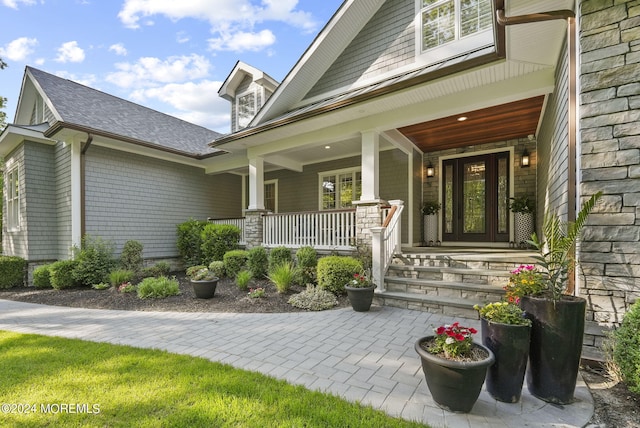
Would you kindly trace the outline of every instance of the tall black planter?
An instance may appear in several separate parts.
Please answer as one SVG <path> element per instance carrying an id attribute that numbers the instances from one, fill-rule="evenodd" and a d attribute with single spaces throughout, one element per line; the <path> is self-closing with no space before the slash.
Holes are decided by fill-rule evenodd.
<path id="1" fill-rule="evenodd" d="M 520 400 L 529 352 L 531 327 L 527 325 L 516 325 L 491 322 L 481 317 L 481 331 L 482 343 L 495 354 L 495 363 L 487 370 L 486 388 L 490 395 L 500 402 L 516 403 Z"/>
<path id="2" fill-rule="evenodd" d="M 354 311 L 362 312 L 369 311 L 371 305 L 373 300 L 375 285 L 368 287 L 355 287 L 345 286 L 347 293 L 348 298 Z"/>
<path id="3" fill-rule="evenodd" d="M 209 299 L 214 297 L 218 282 L 220 278 L 216 278 L 212 280 L 199 280 L 201 281 L 194 280 L 190 280 L 194 291 L 195 297 L 203 299 Z"/>
<path id="4" fill-rule="evenodd" d="M 521 307 L 532 321 L 529 362 L 526 376 L 528 390 L 535 396 L 550 403 L 563 404 L 571 403 L 573 399 L 579 367 L 583 340 L 585 321 L 586 300 L 578 297 L 566 296 L 556 303 L 549 299 L 526 296 L 521 299 Z"/>
<path id="5" fill-rule="evenodd" d="M 479 361 L 463 362 L 445 359 L 430 353 L 421 347 L 423 343 L 427 343 L 434 339 L 434 336 L 427 336 L 419 339 L 415 344 L 415 350 L 420 356 L 425 379 L 434 401 L 438 406 L 448 411 L 459 413 L 467 413 L 471 411 L 480 394 L 487 373 L 487 369 L 495 360 L 493 353 L 484 346 L 473 342 L 472 346 L 483 350 L 487 357 Z"/>

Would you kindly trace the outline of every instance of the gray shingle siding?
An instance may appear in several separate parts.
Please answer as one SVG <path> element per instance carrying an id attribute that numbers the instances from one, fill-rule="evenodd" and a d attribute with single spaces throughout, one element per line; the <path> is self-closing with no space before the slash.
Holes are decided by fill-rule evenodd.
<path id="1" fill-rule="evenodd" d="M 415 58 L 415 27 L 413 23 L 415 15 L 415 2 L 403 0 L 388 0 L 360 32 L 310 91 L 305 98 L 309 98 L 330 91 L 350 85 L 360 80 L 371 78 L 414 62 Z"/>
<path id="2" fill-rule="evenodd" d="M 241 180 L 239 176 L 225 175 L 209 176 L 201 169 L 143 157 L 95 146 L 88 151 L 86 157 L 86 192 L 86 233 L 114 242 L 118 255 L 127 240 L 135 239 L 144 244 L 144 258 L 177 257 L 176 242 L 176 225 L 191 218 L 202 219 L 209 217 L 240 217 Z"/>
<path id="3" fill-rule="evenodd" d="M 72 244 L 71 230 L 72 226 L 71 180 L 71 151 L 69 146 L 63 143 L 58 143 L 55 147 L 54 161 L 55 169 L 55 186 L 56 198 L 55 196 L 57 240 L 56 259 L 65 259 L 69 257 Z"/>
<path id="4" fill-rule="evenodd" d="M 24 158 L 25 184 L 24 197 L 26 201 L 26 219 L 28 227 L 28 240 L 29 244 L 28 257 L 29 262 L 56 259 L 57 227 L 57 218 L 55 201 L 56 193 L 54 154 L 54 147 L 32 142 L 24 142 Z"/>
<path id="5" fill-rule="evenodd" d="M 25 157 L 25 145 L 23 143 L 5 158 L 5 173 L 17 166 L 20 170 L 19 175 L 20 209 L 20 218 L 21 226 L 19 230 L 11 231 L 7 231 L 7 226 L 4 220 L 2 225 L 3 229 L 2 239 L 3 243 L 3 253 L 28 259 L 28 248 L 26 214 L 25 185 L 24 161 Z M 3 219 L 7 219 L 7 206 L 5 197 L 3 205 Z"/>

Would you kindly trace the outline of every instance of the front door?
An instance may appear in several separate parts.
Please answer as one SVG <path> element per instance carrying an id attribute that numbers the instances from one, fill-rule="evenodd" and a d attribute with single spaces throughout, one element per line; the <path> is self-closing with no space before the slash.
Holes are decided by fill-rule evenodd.
<path id="1" fill-rule="evenodd" d="M 443 162 L 443 212 L 442 221 L 443 241 L 466 242 L 509 242 L 509 152 L 502 152 L 447 160 Z"/>

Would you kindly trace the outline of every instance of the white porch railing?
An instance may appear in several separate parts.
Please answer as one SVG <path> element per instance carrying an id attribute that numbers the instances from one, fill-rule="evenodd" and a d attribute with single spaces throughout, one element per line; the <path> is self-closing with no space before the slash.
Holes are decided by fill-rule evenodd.
<path id="1" fill-rule="evenodd" d="M 401 215 L 404 208 L 404 203 L 400 200 L 389 201 L 391 208 L 381 227 L 371 228 L 372 238 L 372 271 L 373 281 L 377 286 L 376 292 L 381 292 L 385 291 L 384 282 L 384 276 L 395 254 L 401 253 Z"/>
<path id="2" fill-rule="evenodd" d="M 209 218 L 208 221 L 215 224 L 227 224 L 235 226 L 239 228 L 241 232 L 240 234 L 240 238 L 239 245 L 246 245 L 245 230 L 245 218 L 237 218 L 217 219 Z"/>
<path id="3" fill-rule="evenodd" d="M 356 217 L 355 210 L 335 210 L 333 211 L 269 214 L 264 217 L 263 232 L 263 246 L 268 247 L 284 246 L 295 248 L 306 246 L 311 246 L 317 249 L 342 250 L 353 250 L 356 233 Z"/>

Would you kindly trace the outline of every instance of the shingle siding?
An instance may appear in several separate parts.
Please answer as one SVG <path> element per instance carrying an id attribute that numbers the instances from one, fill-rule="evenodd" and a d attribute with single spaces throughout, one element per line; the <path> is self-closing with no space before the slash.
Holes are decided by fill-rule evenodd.
<path id="1" fill-rule="evenodd" d="M 20 208 L 20 226 L 19 230 L 8 231 L 6 221 L 2 223 L 3 231 L 2 237 L 3 249 L 3 254 L 21 257 L 27 260 L 28 256 L 28 244 L 27 237 L 28 232 L 26 218 L 25 179 L 25 145 L 23 143 L 5 158 L 5 173 L 12 170 L 15 166 L 20 169 L 19 176 Z M 4 196 L 3 211 L 3 219 L 7 219 L 7 211 L 6 196 Z M 6 183 L 6 175 L 4 183 Z"/>
<path id="2" fill-rule="evenodd" d="M 358 81 L 372 78 L 411 63 L 415 62 L 415 28 L 414 24 L 415 10 L 415 2 L 404 0 L 388 0 L 379 10 L 330 67 L 325 74 L 309 92 L 305 98 L 310 98 L 334 90 L 352 85 Z"/>
<path id="3" fill-rule="evenodd" d="M 71 234 L 72 226 L 71 182 L 71 147 L 63 143 L 58 143 L 55 147 L 54 163 L 55 167 L 55 188 L 56 196 L 55 200 L 57 227 L 57 259 L 63 259 L 69 258 L 71 254 L 72 238 Z"/>
<path id="4" fill-rule="evenodd" d="M 211 217 L 239 217 L 241 204 L 241 177 L 226 174 L 213 176 L 206 175 L 203 169 L 176 164 L 93 146 L 86 154 L 86 234 L 104 238 L 114 242 L 118 255 L 127 240 L 138 240 L 144 244 L 144 258 L 177 257 L 176 242 L 176 225 L 191 218 L 204 219 Z"/>
<path id="5" fill-rule="evenodd" d="M 23 195 L 26 200 L 26 223 L 28 227 L 28 240 L 29 244 L 28 259 L 31 263 L 43 260 L 51 260 L 56 258 L 57 230 L 57 216 L 55 202 L 56 194 L 55 171 L 54 157 L 55 157 L 54 147 L 32 142 L 25 142 L 24 149 L 25 190 Z"/>

